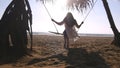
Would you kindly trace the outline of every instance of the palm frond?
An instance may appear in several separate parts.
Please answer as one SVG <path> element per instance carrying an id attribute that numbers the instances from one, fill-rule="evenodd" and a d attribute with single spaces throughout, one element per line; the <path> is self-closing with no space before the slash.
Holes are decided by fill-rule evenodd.
<path id="1" fill-rule="evenodd" d="M 75 9 L 79 11 L 83 12 L 83 10 L 84 10 L 91 7 L 93 5 L 94 1 L 95 0 L 68 0 L 67 4 L 68 8 Z"/>
<path id="2" fill-rule="evenodd" d="M 85 9 L 92 7 L 93 3 L 94 5 L 94 0 L 68 0 L 67 3 L 67 5 L 65 5 L 69 8 L 67 9 L 75 9 L 80 12 L 80 11 L 83 12 L 83 10 L 87 10 Z M 58 0 L 35 0 L 37 1 L 41 1 L 42 3 L 51 2 L 53 3 Z"/>

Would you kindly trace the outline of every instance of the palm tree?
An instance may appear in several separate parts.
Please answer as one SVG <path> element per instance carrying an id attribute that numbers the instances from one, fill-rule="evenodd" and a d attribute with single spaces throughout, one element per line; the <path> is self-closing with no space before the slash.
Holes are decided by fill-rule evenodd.
<path id="1" fill-rule="evenodd" d="M 112 43 L 113 44 L 118 45 L 116 46 L 120 46 L 120 34 L 115 25 L 115 22 L 114 21 L 111 13 L 108 5 L 107 0 L 102 0 L 104 7 L 106 11 L 107 16 L 111 27 L 114 34 L 114 39 Z M 83 11 L 83 10 L 88 8 L 88 7 L 92 6 L 94 2 L 92 1 L 94 0 L 69 0 L 67 4 L 68 6 L 69 7 L 75 9 L 77 9 L 79 11 Z"/>
<path id="2" fill-rule="evenodd" d="M 120 34 L 118 30 L 115 25 L 113 18 L 111 14 L 111 12 L 108 5 L 107 0 L 102 0 L 105 10 L 106 10 L 107 16 L 109 20 L 109 22 L 111 26 L 112 30 L 114 34 L 114 39 L 112 43 L 113 44 L 118 45 L 116 46 L 120 46 Z"/>

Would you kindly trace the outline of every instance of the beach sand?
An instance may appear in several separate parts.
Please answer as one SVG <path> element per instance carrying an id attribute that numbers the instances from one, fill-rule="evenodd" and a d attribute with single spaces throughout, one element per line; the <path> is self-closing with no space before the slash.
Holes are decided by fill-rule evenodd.
<path id="1" fill-rule="evenodd" d="M 33 51 L 31 52 L 29 52 L 29 54 L 22 57 L 18 59 L 13 62 L 8 63 L 4 63 L 0 64 L 0 68 L 120 68 L 120 48 L 113 45 L 111 45 L 111 43 L 113 39 L 112 37 L 81 37 L 75 42 L 71 44 L 69 49 L 67 50 L 63 48 L 64 41 L 62 36 L 57 36 L 39 35 L 34 35 L 33 38 Z M 30 44 L 29 42 L 28 48 L 30 48 Z"/>

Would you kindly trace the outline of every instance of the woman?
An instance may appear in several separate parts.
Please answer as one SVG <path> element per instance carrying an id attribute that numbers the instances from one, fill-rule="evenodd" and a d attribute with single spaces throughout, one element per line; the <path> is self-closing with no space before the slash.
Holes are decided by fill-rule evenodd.
<path id="1" fill-rule="evenodd" d="M 78 25 L 71 12 L 68 12 L 66 16 L 63 21 L 59 22 L 58 22 L 53 19 L 51 19 L 52 21 L 59 25 L 63 25 L 64 24 L 65 25 L 65 29 L 63 33 L 64 37 L 64 48 L 67 48 L 65 49 L 69 48 L 69 43 L 70 39 L 74 40 L 75 41 L 78 36 L 78 35 L 75 29 L 75 25 L 77 28 L 81 28 L 80 27 L 83 23 L 83 22 L 79 25 Z"/>

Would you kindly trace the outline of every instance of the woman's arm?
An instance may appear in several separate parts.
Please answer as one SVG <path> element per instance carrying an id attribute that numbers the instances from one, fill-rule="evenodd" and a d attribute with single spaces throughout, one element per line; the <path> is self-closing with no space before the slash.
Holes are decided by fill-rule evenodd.
<path id="1" fill-rule="evenodd" d="M 83 23 L 83 21 L 79 26 L 75 20 L 75 24 L 77 28 L 80 28 Z"/>
<path id="2" fill-rule="evenodd" d="M 64 23 L 64 21 L 60 22 L 58 22 L 53 19 L 51 19 L 52 21 L 59 25 L 63 25 Z"/>
<path id="3" fill-rule="evenodd" d="M 79 26 L 80 29 L 81 25 L 84 23 L 83 20 Z"/>

